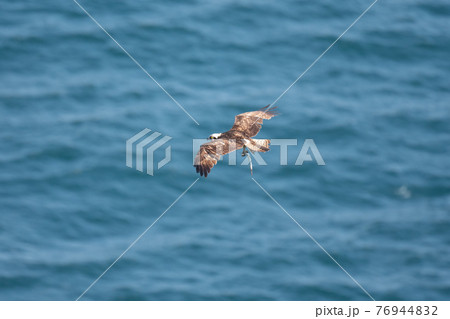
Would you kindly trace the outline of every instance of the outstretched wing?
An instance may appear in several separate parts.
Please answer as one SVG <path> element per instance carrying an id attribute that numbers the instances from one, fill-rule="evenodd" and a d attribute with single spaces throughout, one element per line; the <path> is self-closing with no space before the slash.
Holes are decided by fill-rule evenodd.
<path id="1" fill-rule="evenodd" d="M 233 140 L 223 139 L 217 139 L 210 142 L 201 145 L 200 149 L 196 156 L 194 160 L 194 166 L 197 172 L 201 175 L 207 177 L 208 173 L 210 173 L 211 169 L 217 162 L 221 156 L 234 151 L 243 147 L 243 145 L 239 141 L 237 142 Z"/>
<path id="2" fill-rule="evenodd" d="M 260 130 L 264 119 L 268 120 L 277 115 L 276 107 L 269 108 L 269 104 L 267 106 L 257 111 L 248 112 L 240 114 L 235 117 L 235 121 L 233 126 L 230 130 L 235 130 L 243 132 L 250 137 L 257 135 Z"/>

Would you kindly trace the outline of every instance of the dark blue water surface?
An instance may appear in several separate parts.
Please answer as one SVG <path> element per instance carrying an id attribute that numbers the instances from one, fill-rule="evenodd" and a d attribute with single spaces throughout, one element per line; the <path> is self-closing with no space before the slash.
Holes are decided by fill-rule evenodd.
<path id="1" fill-rule="evenodd" d="M 0 13 L 0 300 L 75 300 L 198 176 L 192 166 L 192 140 L 230 129 L 236 114 L 257 109 L 273 101 L 362 13 L 372 1 L 242 1 L 238 0 L 144 1 L 79 0 L 80 4 L 200 123 L 196 125 L 72 0 L 56 1 L 2 1 Z M 277 102 L 281 115 L 265 123 L 259 137 L 299 139 L 299 146 L 290 146 L 287 166 L 279 166 L 279 146 L 263 156 L 268 165 L 254 167 L 254 177 L 376 300 L 450 299 L 450 80 L 450 35 L 449 30 L 450 4 L 443 0 L 380 1 Z M 252 179 L 247 166 L 229 166 L 220 161 L 207 179 L 202 178 L 81 298 L 85 300 L 371 300 Z M 171 137 L 172 161 L 150 176 L 125 166 L 125 141 L 145 127 Z M 318 167 L 315 161 L 294 166 L 301 144 L 313 138 L 326 164 Z M 164 155 L 163 148 L 154 154 L 160 160 Z"/>

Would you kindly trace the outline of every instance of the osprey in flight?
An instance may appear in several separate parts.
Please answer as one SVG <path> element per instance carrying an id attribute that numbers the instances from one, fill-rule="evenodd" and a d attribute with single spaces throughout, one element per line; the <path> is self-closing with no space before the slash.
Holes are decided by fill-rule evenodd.
<path id="1" fill-rule="evenodd" d="M 221 156 L 232 152 L 239 149 L 243 148 L 242 156 L 248 156 L 250 161 L 250 169 L 252 169 L 251 159 L 246 149 L 248 149 L 252 152 L 265 152 L 269 151 L 270 139 L 251 139 L 256 136 L 260 130 L 264 119 L 268 120 L 277 115 L 276 107 L 269 108 L 269 105 L 257 111 L 248 112 L 237 115 L 233 126 L 229 131 L 222 133 L 213 133 L 208 139 L 213 140 L 202 145 L 194 160 L 194 165 L 197 172 L 206 177 L 210 173 L 211 169 L 217 162 Z"/>

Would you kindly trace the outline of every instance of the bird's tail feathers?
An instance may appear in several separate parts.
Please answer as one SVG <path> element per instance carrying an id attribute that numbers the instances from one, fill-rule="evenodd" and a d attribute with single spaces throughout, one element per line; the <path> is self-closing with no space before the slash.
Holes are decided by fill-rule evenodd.
<path id="1" fill-rule="evenodd" d="M 245 144 L 251 151 L 262 152 L 266 152 L 270 150 L 269 146 L 270 142 L 270 140 L 268 139 L 252 139 L 252 140 Z"/>

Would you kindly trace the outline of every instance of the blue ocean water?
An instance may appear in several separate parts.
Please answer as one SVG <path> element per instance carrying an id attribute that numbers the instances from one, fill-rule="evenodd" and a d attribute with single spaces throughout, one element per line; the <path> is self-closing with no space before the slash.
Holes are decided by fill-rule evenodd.
<path id="1" fill-rule="evenodd" d="M 368 6 L 372 1 L 237 1 L 128 1 L 78 1 L 201 125 L 196 124 L 72 1 L 2 1 L 0 15 L 0 300 L 75 300 L 198 176 L 192 166 L 192 140 L 230 129 L 236 114 L 254 110 L 273 102 Z M 450 187 L 449 30 L 450 4 L 443 0 L 380 1 L 276 103 L 281 114 L 266 123 L 258 137 L 299 139 L 299 146 L 290 146 L 288 166 L 279 166 L 279 147 L 263 155 L 268 166 L 254 166 L 254 177 L 376 300 L 448 300 L 450 296 Z M 81 300 L 369 300 L 368 296 L 267 196 L 251 178 L 248 167 L 220 162 L 206 179 L 201 179 L 86 293 Z M 171 137 L 172 161 L 150 176 L 125 166 L 125 141 L 145 127 Z M 326 164 L 318 167 L 315 162 L 293 165 L 303 140 L 313 138 Z"/>

